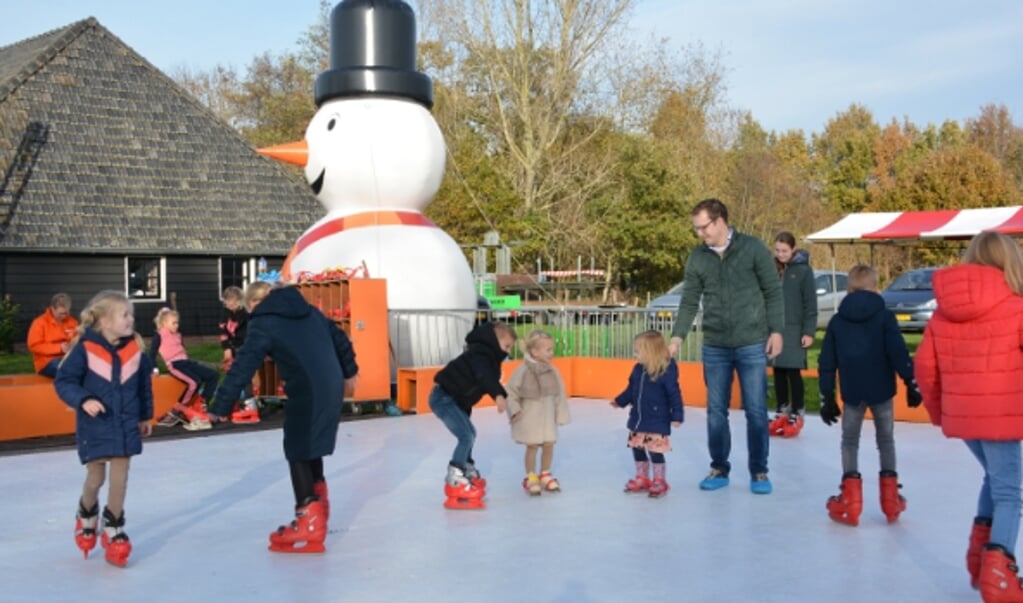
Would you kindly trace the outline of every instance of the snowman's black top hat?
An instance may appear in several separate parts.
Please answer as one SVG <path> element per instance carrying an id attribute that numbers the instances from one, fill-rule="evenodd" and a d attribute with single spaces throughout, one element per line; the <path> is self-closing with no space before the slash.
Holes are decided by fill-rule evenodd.
<path id="1" fill-rule="evenodd" d="M 331 11 L 330 26 L 330 69 L 320 74 L 315 81 L 315 101 L 318 107 L 329 100 L 338 98 L 376 96 L 405 98 L 419 103 L 430 109 L 433 103 L 432 81 L 424 74 L 416 71 L 416 35 L 415 16 L 410 6 L 401 0 L 343 0 Z"/>

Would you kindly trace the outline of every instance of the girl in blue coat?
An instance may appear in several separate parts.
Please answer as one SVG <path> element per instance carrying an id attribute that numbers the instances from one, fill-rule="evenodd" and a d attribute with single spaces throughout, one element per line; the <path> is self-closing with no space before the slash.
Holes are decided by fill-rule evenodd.
<path id="1" fill-rule="evenodd" d="M 265 357 L 272 358 L 282 378 L 287 399 L 284 406 L 283 443 L 285 456 L 288 461 L 296 503 L 296 519 L 288 526 L 282 526 L 270 535 L 270 550 L 276 552 L 323 552 L 329 513 L 328 493 L 323 468 L 323 457 L 333 454 L 346 386 L 354 390 L 358 370 L 352 345 L 347 335 L 321 312 L 309 304 L 295 287 L 273 288 L 266 282 L 255 282 L 247 288 L 245 295 L 250 314 L 245 341 L 217 392 L 211 411 L 211 420 L 214 424 L 230 412 L 241 390 L 263 364 Z"/>
<path id="2" fill-rule="evenodd" d="M 76 438 L 79 457 L 87 472 L 76 518 L 75 535 L 76 543 L 86 556 L 96 546 L 99 491 L 106 478 L 106 468 L 108 464 L 110 481 L 107 502 L 103 512 L 102 544 L 108 563 L 124 567 L 131 551 L 130 539 L 124 532 L 124 505 L 130 456 L 142 453 L 142 437 L 150 435 L 153 406 L 151 382 L 151 366 L 140 337 L 134 331 L 133 306 L 122 292 L 105 291 L 96 295 L 82 312 L 77 336 L 57 372 L 55 387 L 60 398 L 76 412 Z"/>
<path id="3" fill-rule="evenodd" d="M 653 329 L 635 336 L 634 351 L 638 361 L 631 372 L 627 388 L 610 403 L 614 407 L 632 406 L 627 424 L 629 431 L 628 446 L 632 448 L 636 467 L 636 476 L 625 485 L 625 492 L 632 493 L 647 491 L 649 496 L 655 498 L 666 494 L 669 488 L 665 478 L 665 462 L 664 453 L 671 450 L 669 438 L 672 426 L 680 427 L 684 419 L 684 413 L 677 366 L 670 356 L 667 344 L 662 334 Z M 653 467 L 653 481 L 649 480 L 651 462 Z"/>

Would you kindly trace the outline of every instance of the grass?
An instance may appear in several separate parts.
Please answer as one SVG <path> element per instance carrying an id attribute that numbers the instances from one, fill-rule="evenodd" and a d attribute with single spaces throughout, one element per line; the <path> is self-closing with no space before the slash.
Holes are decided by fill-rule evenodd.
<path id="1" fill-rule="evenodd" d="M 14 353 L 12 354 L 0 354 L 0 375 L 34 373 L 34 368 L 31 355 L 27 353 Z M 215 365 L 219 365 L 223 358 L 223 353 L 219 343 L 214 343 L 190 345 L 186 349 L 191 359 Z"/>

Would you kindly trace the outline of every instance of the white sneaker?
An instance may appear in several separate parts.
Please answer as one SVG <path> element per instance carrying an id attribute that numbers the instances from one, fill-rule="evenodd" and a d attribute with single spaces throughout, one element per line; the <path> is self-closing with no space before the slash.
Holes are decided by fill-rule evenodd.
<path id="1" fill-rule="evenodd" d="M 185 430 L 190 431 L 208 430 L 213 428 L 211 422 L 205 419 L 199 417 L 195 417 L 183 426 Z"/>

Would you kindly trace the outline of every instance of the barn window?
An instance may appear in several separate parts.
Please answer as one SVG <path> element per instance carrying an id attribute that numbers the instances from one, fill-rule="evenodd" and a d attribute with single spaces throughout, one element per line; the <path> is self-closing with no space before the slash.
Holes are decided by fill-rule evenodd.
<path id="1" fill-rule="evenodd" d="M 236 286 L 243 289 L 254 280 L 251 276 L 255 273 L 256 267 L 256 260 L 252 258 L 226 257 L 220 257 L 220 290 L 217 294 L 222 294 L 223 290 L 230 286 Z"/>
<path id="2" fill-rule="evenodd" d="M 126 292 L 129 297 L 135 299 L 160 301 L 165 299 L 165 284 L 166 262 L 165 258 L 152 256 L 127 256 L 125 263 L 125 272 Z"/>

